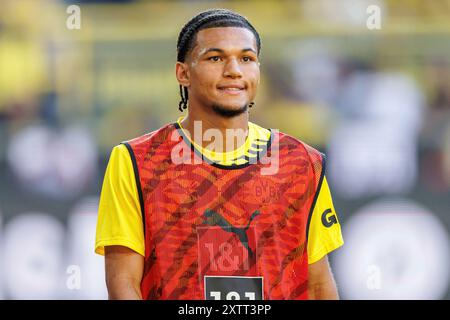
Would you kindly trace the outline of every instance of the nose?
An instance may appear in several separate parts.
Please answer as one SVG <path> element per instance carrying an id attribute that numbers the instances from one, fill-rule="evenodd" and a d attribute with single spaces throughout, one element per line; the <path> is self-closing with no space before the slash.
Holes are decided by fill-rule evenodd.
<path id="1" fill-rule="evenodd" d="M 243 77 L 242 76 L 242 72 L 240 68 L 239 63 L 235 60 L 237 59 L 230 59 L 226 64 L 224 70 L 224 77 L 237 78 Z"/>

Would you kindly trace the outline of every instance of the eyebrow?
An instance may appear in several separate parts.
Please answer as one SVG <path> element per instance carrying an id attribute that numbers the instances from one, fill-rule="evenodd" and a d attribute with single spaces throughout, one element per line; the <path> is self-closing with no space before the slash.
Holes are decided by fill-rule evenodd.
<path id="1" fill-rule="evenodd" d="M 223 54 L 226 52 L 222 49 L 218 48 L 209 48 L 202 54 L 205 55 L 210 52 L 217 52 Z M 245 52 L 250 51 L 257 55 L 257 53 L 254 49 L 250 48 L 245 48 L 240 52 Z"/>

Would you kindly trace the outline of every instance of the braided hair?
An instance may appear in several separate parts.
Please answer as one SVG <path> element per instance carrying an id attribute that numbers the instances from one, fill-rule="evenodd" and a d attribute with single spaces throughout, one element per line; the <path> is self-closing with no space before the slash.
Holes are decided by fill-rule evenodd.
<path id="1" fill-rule="evenodd" d="M 211 9 L 201 12 L 184 25 L 178 37 L 177 46 L 177 62 L 185 62 L 186 57 L 194 47 L 196 34 L 201 30 L 209 28 L 224 27 L 239 27 L 248 29 L 254 34 L 256 41 L 258 55 L 261 48 L 261 41 L 258 33 L 254 27 L 250 23 L 247 19 L 239 14 L 227 9 Z M 179 110 L 182 111 L 187 108 L 188 98 L 188 92 L 187 87 L 180 85 L 180 92 L 181 100 L 179 103 Z"/>

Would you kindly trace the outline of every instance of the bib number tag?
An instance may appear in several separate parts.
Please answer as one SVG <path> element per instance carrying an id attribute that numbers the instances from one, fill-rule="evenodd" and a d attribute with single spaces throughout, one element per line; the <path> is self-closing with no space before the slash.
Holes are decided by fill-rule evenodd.
<path id="1" fill-rule="evenodd" d="M 263 277 L 226 276 L 204 276 L 205 300 L 263 300 Z"/>

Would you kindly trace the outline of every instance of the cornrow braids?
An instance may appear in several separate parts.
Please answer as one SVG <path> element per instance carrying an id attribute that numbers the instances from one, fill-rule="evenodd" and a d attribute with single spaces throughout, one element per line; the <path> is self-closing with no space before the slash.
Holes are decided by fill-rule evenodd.
<path id="1" fill-rule="evenodd" d="M 177 62 L 185 62 L 187 56 L 194 46 L 196 34 L 201 30 L 209 28 L 222 27 L 237 27 L 246 28 L 254 34 L 257 46 L 257 52 L 259 56 L 261 48 L 261 42 L 259 34 L 256 30 L 244 16 L 227 9 L 209 9 L 198 14 L 185 24 L 178 37 L 177 46 Z M 187 108 L 188 100 L 188 92 L 187 88 L 180 85 L 180 92 L 181 100 L 179 104 L 179 110 L 182 111 Z"/>

